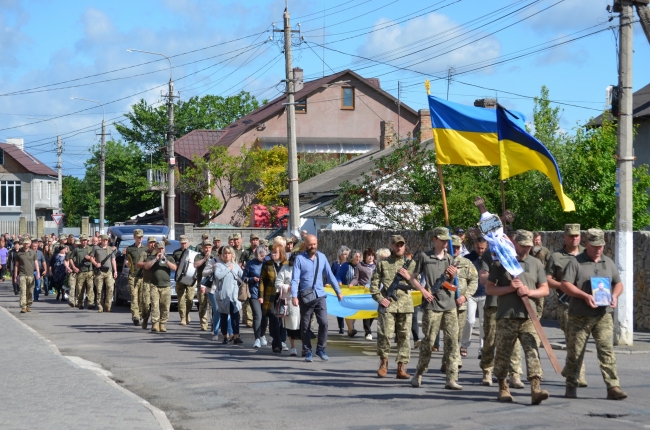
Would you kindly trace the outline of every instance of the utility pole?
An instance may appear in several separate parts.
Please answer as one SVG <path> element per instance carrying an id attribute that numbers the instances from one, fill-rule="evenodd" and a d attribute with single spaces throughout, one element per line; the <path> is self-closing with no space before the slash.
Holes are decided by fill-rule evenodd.
<path id="1" fill-rule="evenodd" d="M 633 201 L 632 185 L 633 181 L 633 136 L 632 107 L 633 103 L 632 86 L 633 24 L 633 0 L 616 0 L 614 9 L 620 12 L 619 38 L 620 42 L 619 55 L 619 95 L 620 99 L 618 125 L 617 182 L 617 203 L 615 245 L 615 254 L 616 264 L 620 272 L 624 288 L 615 310 L 615 344 L 622 345 L 633 345 L 633 294 L 634 290 L 633 279 L 633 219 L 632 215 Z"/>
<path id="2" fill-rule="evenodd" d="M 398 129 L 397 131 L 398 143 L 400 139 L 400 129 L 401 109 L 401 88 L 400 81 L 398 81 L 398 101 L 397 99 L 398 111 L 397 127 Z"/>
<path id="3" fill-rule="evenodd" d="M 292 63 L 292 33 L 299 33 L 299 30 L 291 30 L 290 21 L 290 15 L 288 7 L 288 0 L 286 0 L 284 14 L 284 30 L 274 29 L 274 32 L 284 32 L 285 72 L 286 76 L 287 108 L 287 126 L 288 148 L 288 171 L 289 193 L 289 230 L 294 237 L 300 238 L 299 186 L 298 181 L 298 168 L 296 136 L 295 115 L 295 103 L 294 99 L 295 91 L 295 82 Z"/>
<path id="4" fill-rule="evenodd" d="M 62 157 L 63 149 L 61 135 L 57 135 L 57 161 L 58 183 L 58 213 L 63 213 L 62 202 Z M 61 236 L 63 229 L 63 219 L 58 224 L 58 235 Z"/>

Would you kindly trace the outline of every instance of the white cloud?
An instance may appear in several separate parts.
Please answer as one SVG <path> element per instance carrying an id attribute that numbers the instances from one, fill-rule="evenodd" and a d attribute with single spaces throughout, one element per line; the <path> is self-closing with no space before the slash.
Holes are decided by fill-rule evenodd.
<path id="1" fill-rule="evenodd" d="M 564 0 L 564 1 L 538 14 L 526 21 L 528 26 L 540 33 L 554 33 L 558 32 L 562 33 L 572 31 L 580 30 L 591 25 L 606 22 L 609 16 L 606 7 L 612 4 L 612 0 Z M 551 3 L 545 2 L 530 9 L 530 11 L 541 11 L 557 1 Z M 526 12 L 524 16 L 530 15 L 530 12 Z"/>
<path id="2" fill-rule="evenodd" d="M 18 64 L 16 53 L 23 45 L 30 42 L 30 38 L 22 31 L 22 27 L 28 22 L 29 16 L 24 10 L 18 0 L 0 0 L 0 64 L 7 66 L 14 66 Z"/>
<path id="3" fill-rule="evenodd" d="M 384 61 L 395 59 L 392 64 L 408 66 L 428 58 L 432 58 L 412 67 L 416 70 L 429 73 L 440 73 L 450 67 L 458 69 L 469 64 L 499 56 L 501 48 L 499 41 L 494 37 L 490 36 L 471 44 L 462 47 L 468 40 L 464 37 L 453 38 L 461 32 L 449 31 L 459 25 L 444 14 L 431 13 L 424 17 L 414 19 L 403 25 L 395 25 L 382 30 L 371 33 L 361 49 L 362 55 Z M 375 24 L 375 28 L 380 28 L 394 22 L 386 19 L 381 19 Z M 416 50 L 421 50 L 421 52 L 399 59 L 395 58 Z M 478 33 L 474 33 L 473 40 L 480 37 Z"/>

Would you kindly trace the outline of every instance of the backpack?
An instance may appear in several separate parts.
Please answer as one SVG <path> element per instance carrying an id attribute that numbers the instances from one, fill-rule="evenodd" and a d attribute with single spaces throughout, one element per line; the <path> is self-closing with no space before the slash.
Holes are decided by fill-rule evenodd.
<path id="1" fill-rule="evenodd" d="M 52 267 L 52 282 L 56 285 L 62 285 L 64 281 L 67 274 L 65 265 L 63 260 L 55 257 Z"/>

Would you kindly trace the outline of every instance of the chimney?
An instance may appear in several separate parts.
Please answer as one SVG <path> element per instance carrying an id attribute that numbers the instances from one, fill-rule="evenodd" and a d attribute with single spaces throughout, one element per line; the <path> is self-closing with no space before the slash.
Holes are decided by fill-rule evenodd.
<path id="1" fill-rule="evenodd" d="M 298 67 L 294 67 L 293 69 L 294 87 L 295 92 L 299 91 L 303 89 L 303 75 L 304 77 L 303 69 Z"/>
<path id="2" fill-rule="evenodd" d="M 380 151 L 390 147 L 395 144 L 396 140 L 396 134 L 394 128 L 394 121 L 380 121 Z"/>
<path id="3" fill-rule="evenodd" d="M 24 139 L 22 138 L 7 138 L 6 141 L 7 144 L 11 144 L 17 146 L 19 149 L 24 150 Z"/>
<path id="4" fill-rule="evenodd" d="M 429 109 L 421 109 L 418 111 L 420 124 L 419 128 L 420 136 L 420 141 L 424 142 L 433 138 L 431 117 Z"/>
<path id="5" fill-rule="evenodd" d="M 476 107 L 488 108 L 492 109 L 496 109 L 496 105 L 497 103 L 496 99 L 492 98 L 485 98 L 483 99 L 479 99 L 475 100 L 474 105 Z"/>
<path id="6" fill-rule="evenodd" d="M 381 89 L 380 82 L 379 78 L 367 78 L 367 81 L 373 86 L 377 88 Z"/>

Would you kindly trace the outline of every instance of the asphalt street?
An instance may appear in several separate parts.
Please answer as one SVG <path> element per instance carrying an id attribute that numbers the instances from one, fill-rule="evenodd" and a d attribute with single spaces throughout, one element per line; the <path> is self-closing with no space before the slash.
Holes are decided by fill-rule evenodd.
<path id="1" fill-rule="evenodd" d="M 155 334 L 132 325 L 128 307 L 115 307 L 112 313 L 73 309 L 49 296 L 35 302 L 31 313 L 21 314 L 10 284 L 0 283 L 0 304 L 58 347 L 62 355 L 75 356 L 96 363 L 109 372 L 117 383 L 164 411 L 175 429 L 254 428 L 373 428 L 400 429 L 458 428 L 463 429 L 494 428 L 650 428 L 648 397 L 650 393 L 650 353 L 650 333 L 638 333 L 637 344 L 629 354 L 618 354 L 618 370 L 622 385 L 630 398 L 619 402 L 606 400 L 606 390 L 593 352 L 586 353 L 588 388 L 579 389 L 579 400 L 564 400 L 564 379 L 553 371 L 545 352 L 541 352 L 545 375 L 542 385 L 552 396 L 540 406 L 531 406 L 529 385 L 523 390 L 514 390 L 515 403 L 503 405 L 496 400 L 497 387 L 482 387 L 476 341 L 471 347 L 460 374 L 461 391 L 444 391 L 444 376 L 439 370 L 442 353 L 434 353 L 429 371 L 419 389 L 412 388 L 409 382 L 394 379 L 396 364 L 390 359 L 390 378 L 376 378 L 378 362 L 375 342 L 339 335 L 335 319 L 331 317 L 327 352 L 331 359 L 326 363 L 315 357 L 313 364 L 284 354 L 273 354 L 270 348 L 253 349 L 252 329 L 243 329 L 243 346 L 222 345 L 211 341 L 208 333 L 199 331 L 196 311 L 190 325 L 180 327 L 178 313 L 172 311 L 167 334 Z M 551 322 L 545 322 L 551 342 L 563 342 L 562 332 Z M 413 373 L 419 353 L 413 349 L 409 371 Z M 558 359 L 563 364 L 566 352 L 557 350 Z M 45 362 L 37 371 L 46 373 L 50 370 Z"/>

